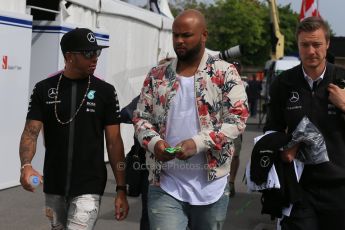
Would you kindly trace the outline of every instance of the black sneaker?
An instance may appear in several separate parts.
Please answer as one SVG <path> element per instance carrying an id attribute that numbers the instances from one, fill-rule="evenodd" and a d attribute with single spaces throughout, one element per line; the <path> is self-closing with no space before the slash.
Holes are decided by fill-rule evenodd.
<path id="1" fill-rule="evenodd" d="M 229 195 L 230 197 L 234 197 L 236 192 L 235 191 L 235 186 L 233 182 L 229 182 L 230 190 L 230 194 Z"/>

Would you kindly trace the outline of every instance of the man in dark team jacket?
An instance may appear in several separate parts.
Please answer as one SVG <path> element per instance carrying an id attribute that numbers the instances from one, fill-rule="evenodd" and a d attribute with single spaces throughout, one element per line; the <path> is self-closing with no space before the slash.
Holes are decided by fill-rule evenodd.
<path id="1" fill-rule="evenodd" d="M 314 165 L 305 165 L 300 182 L 303 192 L 302 201 L 294 206 L 289 217 L 284 217 L 281 223 L 283 230 L 311 229 L 315 230 L 332 229 L 345 229 L 345 122 L 344 118 L 345 108 L 345 90 L 337 86 L 338 82 L 345 80 L 345 70 L 326 62 L 326 55 L 330 39 L 330 32 L 327 23 L 317 17 L 311 17 L 301 21 L 297 28 L 296 35 L 301 61 L 300 65 L 281 74 L 272 84 L 270 94 L 271 98 L 267 121 L 264 131 L 272 130 L 291 133 L 303 117 L 307 116 L 310 120 L 320 131 L 324 137 L 330 162 Z M 281 156 L 283 161 L 290 162 L 295 158 L 299 148 L 304 147 L 299 144 L 283 152 Z"/>
<path id="2" fill-rule="evenodd" d="M 90 30 L 85 28 L 77 28 L 65 34 L 61 40 L 61 49 L 65 59 L 65 69 L 60 73 L 37 83 L 31 96 L 27 119 L 20 143 L 21 174 L 20 181 L 25 190 L 35 191 L 29 181 L 30 176 L 35 175 L 42 180 L 42 176 L 32 167 L 31 162 L 36 150 L 37 137 L 43 126 L 46 151 L 44 165 L 44 181 L 43 188 L 46 200 L 46 216 L 51 220 L 51 229 L 80 229 L 89 230 L 93 229 L 98 215 L 101 197 L 104 191 L 107 177 L 104 159 L 104 135 L 105 137 L 109 161 L 117 182 L 117 195 L 115 199 L 115 218 L 122 221 L 128 214 L 128 203 L 126 197 L 125 175 L 122 167 L 124 163 L 124 150 L 120 130 L 120 112 L 116 92 L 113 86 L 97 78 L 93 74 L 96 68 L 98 57 L 105 46 L 99 46 L 94 33 Z"/>

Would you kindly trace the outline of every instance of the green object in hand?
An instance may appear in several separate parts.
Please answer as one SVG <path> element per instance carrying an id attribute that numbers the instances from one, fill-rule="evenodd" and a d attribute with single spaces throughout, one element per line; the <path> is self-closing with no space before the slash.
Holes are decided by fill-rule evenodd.
<path id="1" fill-rule="evenodd" d="M 182 151 L 181 150 L 182 148 L 178 146 L 179 147 L 171 147 L 165 148 L 165 151 L 168 153 L 173 155 L 177 153 L 176 152 Z"/>

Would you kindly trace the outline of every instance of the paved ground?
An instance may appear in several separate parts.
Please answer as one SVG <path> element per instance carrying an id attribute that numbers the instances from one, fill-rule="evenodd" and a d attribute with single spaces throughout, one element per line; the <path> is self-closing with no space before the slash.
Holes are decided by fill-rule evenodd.
<path id="1" fill-rule="evenodd" d="M 237 193 L 235 197 L 231 199 L 226 222 L 224 230 L 271 230 L 275 229 L 275 222 L 271 221 L 267 215 L 261 215 L 260 194 L 254 193 L 248 193 L 245 185 L 242 181 L 244 173 L 244 168 L 250 156 L 253 145 L 253 137 L 257 136 L 261 134 L 261 128 L 258 124 L 258 119 L 255 120 L 250 118 L 248 124 L 244 137 L 240 159 L 241 159 L 241 165 L 237 176 L 236 187 Z M 44 203 L 42 190 L 41 186 L 35 193 L 30 193 L 25 191 L 20 187 L 16 187 L 4 190 L 0 190 L 0 230 L 44 230 L 48 229 L 48 222 L 44 215 Z M 115 181 L 113 177 L 109 176 L 105 193 L 102 202 L 100 215 L 95 230 L 105 230 L 109 229 L 124 230 L 135 230 L 139 229 L 139 223 L 141 208 L 141 202 L 140 198 L 133 198 L 129 197 L 130 209 L 129 215 L 125 221 L 119 222 L 115 221 L 113 217 L 113 201 L 115 186 Z"/>

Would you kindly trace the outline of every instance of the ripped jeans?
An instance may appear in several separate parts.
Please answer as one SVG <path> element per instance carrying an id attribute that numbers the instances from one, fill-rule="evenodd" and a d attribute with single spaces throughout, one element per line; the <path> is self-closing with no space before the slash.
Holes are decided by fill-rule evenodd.
<path id="1" fill-rule="evenodd" d="M 46 204 L 46 215 L 50 221 L 51 225 L 51 230 L 92 230 L 95 225 L 99 211 L 101 196 L 94 194 L 86 194 L 68 199 L 62 196 L 50 194 L 45 194 Z"/>

